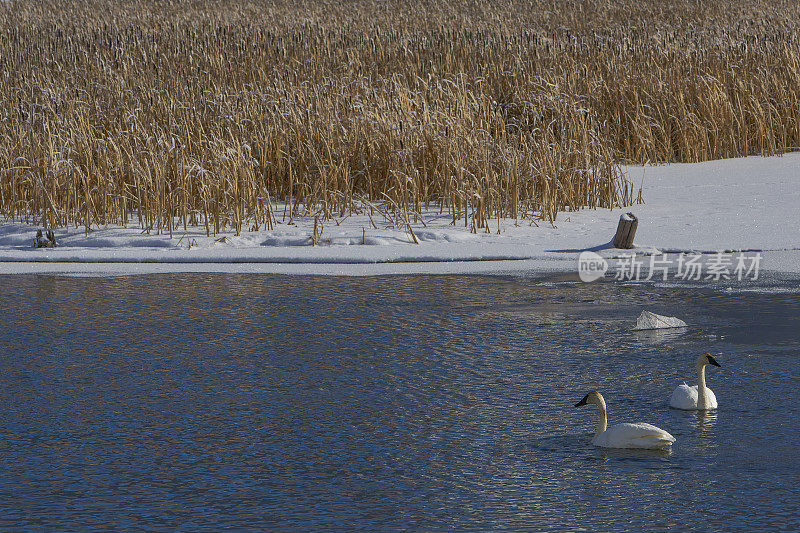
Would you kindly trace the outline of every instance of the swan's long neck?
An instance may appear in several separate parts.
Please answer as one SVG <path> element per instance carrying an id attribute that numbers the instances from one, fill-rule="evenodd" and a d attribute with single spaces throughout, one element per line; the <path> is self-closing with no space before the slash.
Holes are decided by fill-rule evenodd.
<path id="1" fill-rule="evenodd" d="M 697 369 L 698 375 L 698 408 L 703 409 L 708 407 L 707 391 L 705 377 L 705 365 L 698 363 Z"/>
<path id="2" fill-rule="evenodd" d="M 607 425 L 607 420 L 606 405 L 603 399 L 599 399 L 598 406 L 599 406 L 598 425 L 597 431 L 595 435 L 596 436 L 606 431 Z"/>

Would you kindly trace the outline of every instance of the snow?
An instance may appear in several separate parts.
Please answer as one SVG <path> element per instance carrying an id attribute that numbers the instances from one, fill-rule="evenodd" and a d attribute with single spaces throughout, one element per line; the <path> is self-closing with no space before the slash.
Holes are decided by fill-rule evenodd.
<path id="1" fill-rule="evenodd" d="M 660 315 L 646 310 L 641 312 L 641 313 L 637 319 L 634 330 L 648 330 L 687 327 L 687 323 L 675 317 Z"/>
<path id="2" fill-rule="evenodd" d="M 583 251 L 594 251 L 610 262 L 633 252 L 638 254 L 731 251 L 761 251 L 763 270 L 800 273 L 800 153 L 790 153 L 780 157 L 753 157 L 687 164 L 625 168 L 646 203 L 613 210 L 603 209 L 560 213 L 555 225 L 542 221 L 491 220 L 490 228 L 473 233 L 460 220 L 454 227 L 450 215 L 433 209 L 422 213 L 422 220 L 410 219 L 417 245 L 407 228 L 398 228 L 390 221 L 365 214 L 324 222 L 318 246 L 311 246 L 314 219 L 282 220 L 280 205 L 275 211 L 279 219 L 272 230 L 247 231 L 238 236 L 231 231 L 207 237 L 204 227 L 187 228 L 170 235 L 143 232 L 136 223 L 126 227 L 99 227 L 87 234 L 83 228 L 56 229 L 57 249 L 33 248 L 37 226 L 8 221 L 0 222 L 0 273 L 61 272 L 97 273 L 192 272 L 253 272 L 352 275 L 448 273 L 577 272 L 577 256 Z M 610 245 L 621 214 L 632 212 L 639 220 L 634 250 L 615 250 Z"/>

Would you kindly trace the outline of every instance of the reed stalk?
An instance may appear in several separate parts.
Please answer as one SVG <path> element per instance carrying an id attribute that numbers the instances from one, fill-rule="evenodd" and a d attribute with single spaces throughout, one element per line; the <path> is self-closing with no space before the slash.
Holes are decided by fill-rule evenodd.
<path id="1" fill-rule="evenodd" d="M 262 1 L 252 0 L 74 0 L 0 1 L 0 215 L 48 227 L 126 224 L 134 213 L 145 231 L 173 233 L 179 225 L 200 225 L 209 233 L 274 227 L 275 222 L 318 213 L 321 221 L 382 208 L 395 223 L 409 227 L 425 205 L 450 214 L 453 223 L 489 232 L 490 220 L 504 218 L 555 221 L 560 211 L 611 207 L 633 203 L 635 190 L 620 171 L 620 162 L 689 162 L 757 154 L 775 154 L 800 145 L 800 4 L 778 0 L 703 3 L 669 0 L 665 2 L 518 0 L 482 3 L 463 0 Z M 287 204 L 283 219 L 273 213 L 273 201 Z"/>

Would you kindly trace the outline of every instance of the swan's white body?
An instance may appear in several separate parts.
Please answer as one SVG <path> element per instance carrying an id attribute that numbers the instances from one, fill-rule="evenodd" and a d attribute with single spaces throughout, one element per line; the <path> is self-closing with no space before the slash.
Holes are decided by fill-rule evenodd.
<path id="1" fill-rule="evenodd" d="M 706 386 L 705 379 L 705 366 L 708 364 L 719 365 L 712 357 L 709 361 L 710 354 L 703 354 L 698 359 L 696 364 L 698 375 L 698 385 L 692 386 L 688 386 L 685 382 L 677 386 L 672 395 L 669 403 L 671 407 L 684 410 L 699 410 L 716 409 L 718 405 L 716 397 L 712 390 Z"/>
<path id="2" fill-rule="evenodd" d="M 670 399 L 670 406 L 674 408 L 686 410 L 716 409 L 718 405 L 715 395 L 710 388 L 705 387 L 706 397 L 706 407 L 699 407 L 700 403 L 698 400 L 698 385 L 690 386 L 684 383 L 676 387 Z"/>
<path id="3" fill-rule="evenodd" d="M 596 446 L 608 448 L 649 449 L 663 449 L 671 445 L 676 439 L 669 433 L 655 426 L 645 423 L 621 423 L 607 427 L 606 404 L 601 394 L 596 391 L 592 391 L 580 402 L 576 406 L 592 403 L 600 407 L 598 429 L 591 443 Z"/>
<path id="4" fill-rule="evenodd" d="M 611 426 L 601 433 L 595 435 L 592 442 L 595 446 L 609 448 L 630 448 L 653 449 L 662 449 L 672 444 L 675 440 L 673 436 L 667 432 L 657 427 L 647 423 L 619 423 Z"/>

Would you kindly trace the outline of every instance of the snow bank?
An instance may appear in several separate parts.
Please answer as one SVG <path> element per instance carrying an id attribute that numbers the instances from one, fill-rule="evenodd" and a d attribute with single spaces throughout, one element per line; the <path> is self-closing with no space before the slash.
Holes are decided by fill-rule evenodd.
<path id="1" fill-rule="evenodd" d="M 800 152 L 781 157 L 732 159 L 694 164 L 626 168 L 631 180 L 642 187 L 645 204 L 613 210 L 588 210 L 560 213 L 556 222 L 505 219 L 472 233 L 461 220 L 454 226 L 450 215 L 434 210 L 423 212 L 420 219 L 411 221 L 418 245 L 406 228 L 398 228 L 390 221 L 355 214 L 323 223 L 319 246 L 312 246 L 313 219 L 278 219 L 274 229 L 245 232 L 238 236 L 230 232 L 207 236 L 200 226 L 167 234 L 142 231 L 138 226 L 97 228 L 87 234 L 81 227 L 55 230 L 58 249 L 36 249 L 32 246 L 37 226 L 0 221 L 0 273 L 70 271 L 109 271 L 121 272 L 162 271 L 231 271 L 237 265 L 236 271 L 295 273 L 377 274 L 392 273 L 561 271 L 577 273 L 577 258 L 582 251 L 594 251 L 611 264 L 632 251 L 613 249 L 610 243 L 622 212 L 632 212 L 639 220 L 634 253 L 744 251 L 762 251 L 761 269 L 783 272 L 800 272 L 800 189 L 796 185 L 800 176 Z M 145 270 L 141 265 L 160 265 Z"/>

